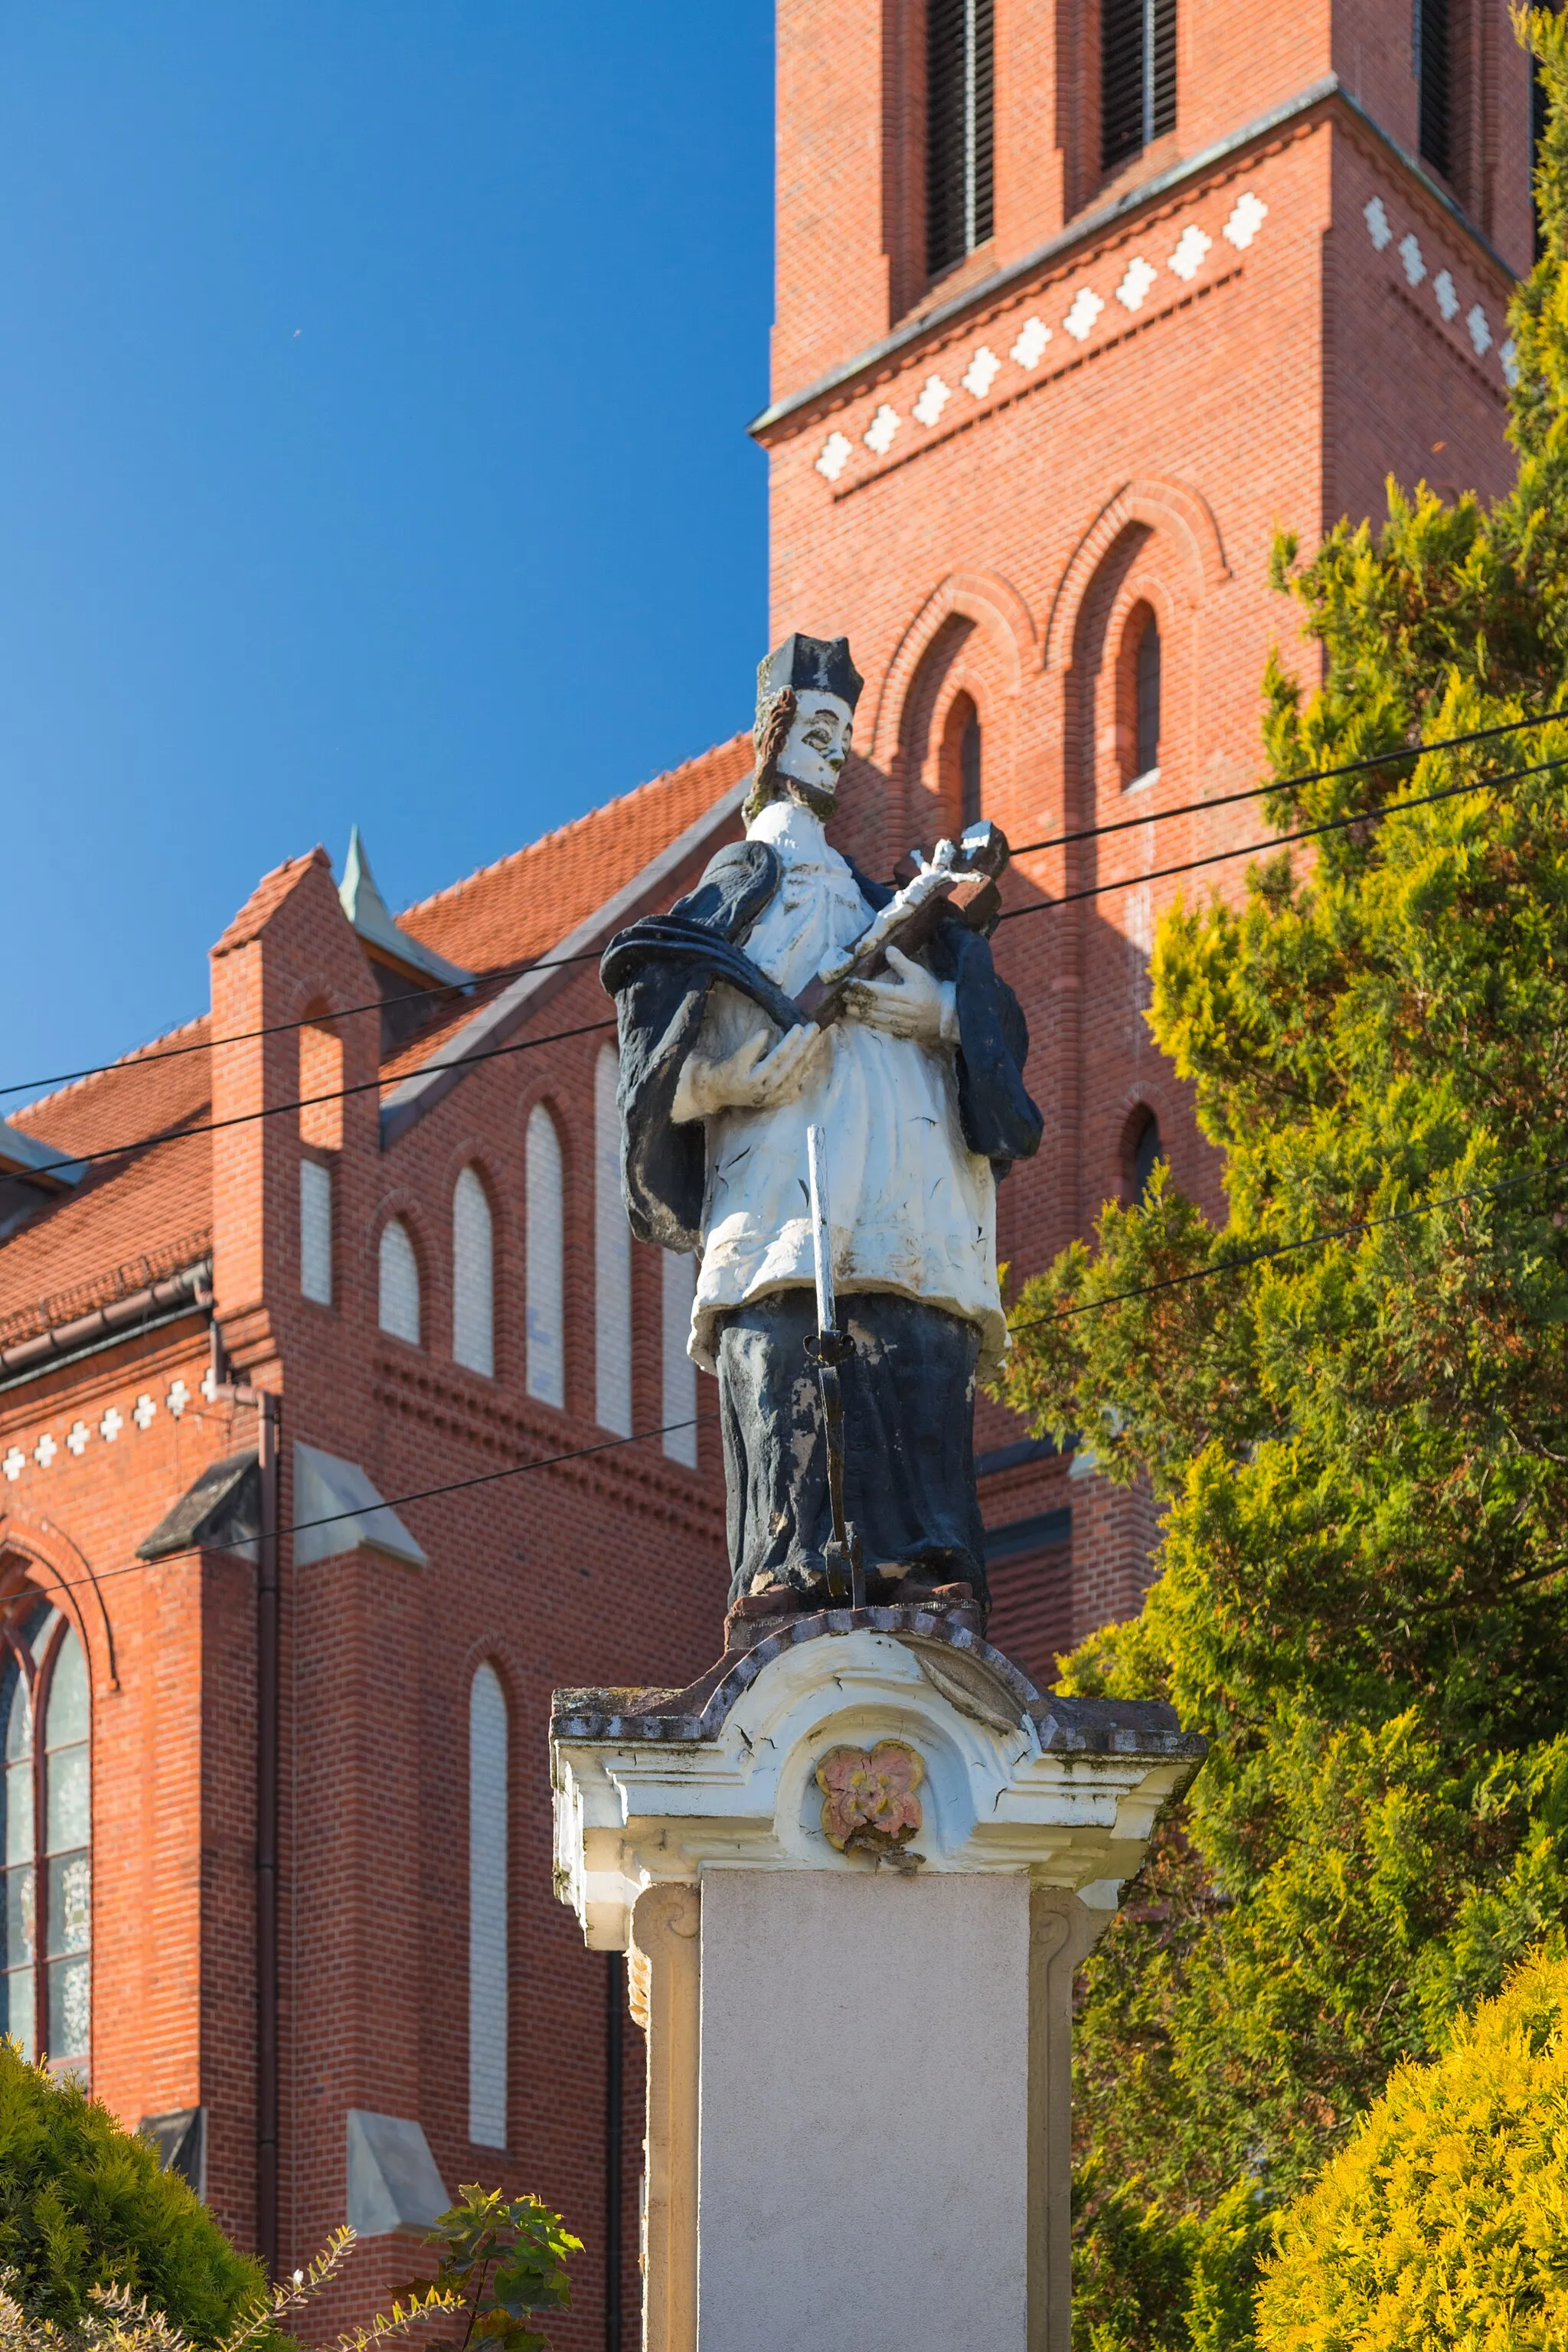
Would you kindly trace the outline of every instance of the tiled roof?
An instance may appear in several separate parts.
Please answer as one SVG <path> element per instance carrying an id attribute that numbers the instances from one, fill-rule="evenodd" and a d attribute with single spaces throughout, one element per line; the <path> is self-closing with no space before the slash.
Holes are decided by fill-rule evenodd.
<path id="1" fill-rule="evenodd" d="M 13 1338 L 60 1319 L 56 1308 L 64 1297 L 76 1315 L 123 1295 L 142 1265 L 153 1267 L 153 1280 L 191 1261 L 207 1246 L 211 1225 L 211 1138 L 177 1131 L 205 1123 L 210 1104 L 209 1023 L 205 1015 L 100 1072 L 10 1114 L 16 1127 L 72 1156 L 163 1137 L 158 1147 L 91 1165 L 76 1190 L 51 1200 L 0 1244 L 0 1328 Z M 522 961 L 547 950 L 637 874 L 744 774 L 751 760 L 750 737 L 739 736 L 440 893 L 399 919 L 415 936 L 454 961 L 480 971 Z M 251 940 L 313 865 L 331 864 L 320 847 L 265 876 L 214 950 L 225 953 Z M 388 1081 L 424 1063 L 449 1028 L 473 1017 L 476 995 L 444 1008 L 384 1066 Z M 505 984 L 500 979 L 476 992 L 479 1002 Z"/>
<path id="2" fill-rule="evenodd" d="M 217 940 L 212 951 L 216 954 L 226 953 L 256 939 L 277 908 L 313 865 L 323 866 L 331 873 L 331 861 L 325 848 L 319 845 L 308 856 L 288 860 L 262 877 L 245 904 Z"/>
<path id="3" fill-rule="evenodd" d="M 87 1152 L 108 1149 L 192 1120 L 210 1098 L 209 1016 L 205 1014 L 136 1050 L 105 1070 L 38 1098 L 10 1115 L 13 1124 L 65 1152 Z"/>
<path id="4" fill-rule="evenodd" d="M 90 1172 L 75 1191 L 52 1201 L 0 1245 L 0 1324 L 18 1326 L 9 1336 L 20 1336 L 37 1308 L 41 1318 L 34 1328 L 57 1319 L 47 1303 L 68 1291 L 74 1315 L 122 1295 L 123 1271 L 143 1256 L 165 1270 L 164 1258 L 190 1248 L 189 1263 L 201 1254 L 211 1220 L 211 1139 L 204 1135 L 177 1137 L 155 1149 Z"/>
<path id="5" fill-rule="evenodd" d="M 543 952 L 624 885 L 746 772 L 752 758 L 751 737 L 737 736 L 401 913 L 398 925 L 448 959 L 479 972 Z"/>

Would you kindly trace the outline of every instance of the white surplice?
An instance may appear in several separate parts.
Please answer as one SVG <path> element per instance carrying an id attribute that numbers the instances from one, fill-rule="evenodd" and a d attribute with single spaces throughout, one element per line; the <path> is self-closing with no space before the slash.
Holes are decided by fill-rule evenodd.
<path id="1" fill-rule="evenodd" d="M 689 1350 L 699 1364 L 714 1370 L 715 1318 L 776 1290 L 814 1282 L 805 1131 L 814 1123 L 825 1129 L 836 1282 L 839 1294 L 884 1289 L 913 1297 L 980 1327 L 982 1376 L 999 1363 L 1008 1343 L 995 1271 L 994 1181 L 989 1161 L 968 1150 L 959 1121 L 953 1046 L 897 1038 L 847 1017 L 833 1026 L 799 1096 L 789 1103 L 761 1110 L 731 1109 L 708 1118 L 703 1243 Z M 782 884 L 742 944 L 750 959 L 792 997 L 859 935 L 873 918 L 843 856 L 826 843 L 820 820 L 792 800 L 773 801 L 748 827 L 749 837 L 770 843 L 784 863 Z M 750 1000 L 719 982 L 710 986 L 697 1052 L 709 1062 L 721 1061 L 771 1022 Z"/>

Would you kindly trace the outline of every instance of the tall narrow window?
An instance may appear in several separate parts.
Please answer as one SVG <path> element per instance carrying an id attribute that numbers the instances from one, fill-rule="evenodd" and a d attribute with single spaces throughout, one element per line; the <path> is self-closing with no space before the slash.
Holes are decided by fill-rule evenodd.
<path id="1" fill-rule="evenodd" d="M 1152 1108 L 1143 1105 L 1136 1114 L 1129 1135 L 1128 1174 L 1134 1205 L 1142 1203 L 1149 1193 L 1156 1164 L 1165 1157 L 1157 1116 Z"/>
<path id="2" fill-rule="evenodd" d="M 395 1217 L 384 1227 L 379 1243 L 378 1278 L 378 1320 L 380 1329 L 418 1347 L 421 1338 L 421 1307 L 418 1266 L 411 1239 L 403 1223 Z"/>
<path id="3" fill-rule="evenodd" d="M 695 1285 L 695 1261 L 690 1257 L 670 1250 L 662 1255 L 663 1360 L 662 1402 L 663 1450 L 667 1457 L 695 1469 L 698 1456 L 695 1420 L 697 1406 L 696 1370 L 688 1352 Z"/>
<path id="4" fill-rule="evenodd" d="M 982 730 L 978 716 L 971 706 L 960 740 L 961 804 L 963 821 L 965 826 L 978 821 L 982 814 Z"/>
<path id="5" fill-rule="evenodd" d="M 533 1397 L 558 1408 L 564 1405 L 563 1167 L 560 1143 L 552 1119 L 542 1105 L 533 1107 L 526 1129 L 526 1170 L 527 1391 Z"/>
<path id="6" fill-rule="evenodd" d="M 327 1150 L 341 1150 L 342 1139 L 343 1051 L 335 1025 L 313 1016 L 326 1013 L 326 1007 L 319 1001 L 302 1021 L 298 1040 L 298 1087 L 300 1134 L 305 1142 Z"/>
<path id="7" fill-rule="evenodd" d="M 1148 618 L 1138 640 L 1134 667 L 1135 717 L 1134 773 L 1137 778 L 1148 775 L 1159 765 L 1161 739 L 1162 653 L 1160 633 L 1152 615 Z"/>
<path id="8" fill-rule="evenodd" d="M 320 1161 L 303 1158 L 300 1169 L 300 1251 L 301 1295 L 315 1302 L 330 1307 L 332 1299 L 332 1181 L 331 1167 Z"/>
<path id="9" fill-rule="evenodd" d="M 994 0 L 927 0 L 927 266 L 932 278 L 950 268 L 990 237 L 994 228 Z"/>
<path id="10" fill-rule="evenodd" d="M 51 1604 L 37 1599 L 0 1632 L 0 1721 L 5 1732 L 4 1951 L 0 1958 L 5 2027 L 30 2058 L 45 2053 L 52 2066 L 87 2076 L 90 2054 L 90 1930 L 91 1927 L 89 1699 L 85 1656 L 76 1633 Z"/>
<path id="11" fill-rule="evenodd" d="M 1414 68 L 1418 91 L 1418 139 L 1420 156 L 1446 176 L 1452 176 L 1452 34 L 1449 0 L 1414 0 Z"/>
<path id="12" fill-rule="evenodd" d="M 90 2045 L 90 1784 L 89 1700 L 85 1659 L 77 1635 L 68 1628 L 55 1651 L 47 1681 L 45 1707 L 44 1806 L 46 1874 L 44 1916 L 44 1948 L 47 1959 L 46 2044 L 51 2062 L 86 2069 Z"/>
<path id="13" fill-rule="evenodd" d="M 461 1170 L 453 1192 L 453 1354 L 457 1362 L 489 1377 L 494 1373 L 494 1257 L 491 1211 L 483 1183 L 472 1167 Z"/>
<path id="14" fill-rule="evenodd" d="M 617 1434 L 628 1435 L 632 1428 L 631 1325 L 631 1243 L 620 1175 L 620 1122 L 616 1100 L 618 1065 L 615 1047 L 605 1044 L 597 1056 L 595 1087 L 595 1413 L 599 1425 Z"/>
<path id="15" fill-rule="evenodd" d="M 1176 0 L 1101 0 L 1101 159 L 1103 171 L 1111 172 L 1176 125 Z"/>
<path id="16" fill-rule="evenodd" d="M 475 1672 L 470 1689 L 469 1849 L 469 2140 L 479 2146 L 500 2148 L 507 2146 L 508 2049 L 508 1724 L 505 1695 L 493 1666 L 483 1662 Z"/>

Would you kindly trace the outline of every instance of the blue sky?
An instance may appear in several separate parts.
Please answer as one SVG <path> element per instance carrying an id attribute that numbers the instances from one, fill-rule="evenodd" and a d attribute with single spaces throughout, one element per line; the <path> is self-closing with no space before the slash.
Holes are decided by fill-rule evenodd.
<path id="1" fill-rule="evenodd" d="M 5 813 L 5 1078 L 26 1079 L 108 1057 L 205 1006 L 205 950 L 265 868 L 322 840 L 340 871 L 350 823 L 361 823 L 381 886 L 395 908 L 731 732 L 749 719 L 749 681 L 765 628 L 765 468 L 743 425 L 764 402 L 771 298 L 772 15 L 769 0 L 688 0 L 662 16 L 616 0 L 584 10 L 505 0 L 0 0 L 0 807 Z"/>

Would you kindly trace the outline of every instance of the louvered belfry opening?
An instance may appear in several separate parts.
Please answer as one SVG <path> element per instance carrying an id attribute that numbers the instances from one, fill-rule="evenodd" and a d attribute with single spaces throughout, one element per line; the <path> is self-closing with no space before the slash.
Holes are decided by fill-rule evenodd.
<path id="1" fill-rule="evenodd" d="M 1101 163 L 1103 171 L 1111 172 L 1176 125 L 1176 0 L 1103 0 L 1101 15 Z"/>
<path id="2" fill-rule="evenodd" d="M 992 236 L 994 225 L 994 0 L 927 0 L 927 268 L 933 278 L 951 268 Z"/>
<path id="3" fill-rule="evenodd" d="M 1419 102 L 1418 147 L 1423 159 L 1447 176 L 1451 176 L 1451 68 L 1452 37 L 1450 0 L 1415 0 L 1415 19 L 1416 51 L 1415 64 Z"/>

